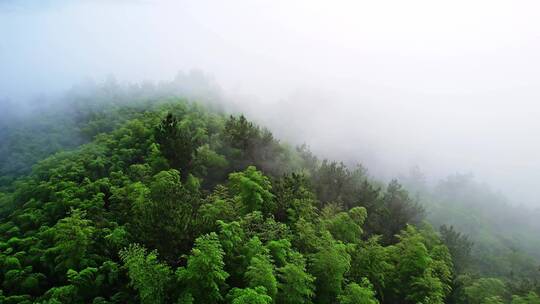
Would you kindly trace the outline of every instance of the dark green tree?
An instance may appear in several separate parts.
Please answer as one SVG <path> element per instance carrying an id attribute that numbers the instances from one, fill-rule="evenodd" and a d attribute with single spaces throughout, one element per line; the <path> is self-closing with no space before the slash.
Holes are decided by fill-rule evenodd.
<path id="1" fill-rule="evenodd" d="M 350 264 L 351 260 L 347 246 L 340 242 L 334 240 L 329 233 L 326 233 L 319 249 L 311 258 L 310 271 L 316 278 L 315 284 L 317 291 L 315 301 L 317 303 L 334 303 L 338 295 L 341 294 L 343 282 L 344 282 L 346 272 L 350 269 Z"/>
<path id="2" fill-rule="evenodd" d="M 447 246 L 451 254 L 454 267 L 454 272 L 457 274 L 461 274 L 468 266 L 471 261 L 471 251 L 473 246 L 473 242 L 469 240 L 468 236 L 456 231 L 453 226 L 442 225 L 440 228 L 441 241 Z"/>
<path id="3" fill-rule="evenodd" d="M 278 269 L 278 292 L 277 303 L 284 304 L 306 304 L 311 303 L 315 294 L 314 277 L 306 271 L 305 258 L 299 253 L 291 253 L 291 261 Z"/>
<path id="4" fill-rule="evenodd" d="M 146 304 L 152 304 L 167 303 L 167 285 L 172 281 L 172 271 L 168 266 L 159 262 L 155 251 L 148 253 L 145 248 L 137 244 L 133 244 L 122 250 L 119 255 L 127 269 L 131 284 L 138 292 L 141 303 Z"/>
<path id="5" fill-rule="evenodd" d="M 155 129 L 154 135 L 157 143 L 160 145 L 160 149 L 162 153 L 169 162 L 171 167 L 180 170 L 184 178 L 186 178 L 192 168 L 194 159 L 197 152 L 197 148 L 201 145 L 204 134 L 204 130 L 196 129 L 190 125 L 189 121 L 179 121 L 176 116 L 169 112 L 166 116 Z"/>
<path id="6" fill-rule="evenodd" d="M 348 284 L 343 293 L 338 298 L 339 304 L 378 304 L 379 302 L 375 297 L 375 293 L 372 286 L 368 280 L 364 278 L 361 282 L 361 284 L 353 283 Z"/>
<path id="7" fill-rule="evenodd" d="M 465 293 L 467 296 L 468 303 L 474 304 L 497 303 L 497 301 L 501 302 L 504 298 L 508 297 L 505 285 L 501 280 L 494 278 L 480 278 L 465 288 Z"/>
<path id="8" fill-rule="evenodd" d="M 374 236 L 358 245 L 352 254 L 351 267 L 348 276 L 353 282 L 361 282 L 364 277 L 368 279 L 372 284 L 379 298 L 384 301 L 384 291 L 388 285 L 390 285 L 393 279 L 394 269 L 394 265 L 391 260 L 390 251 L 379 243 L 379 236 Z"/>
<path id="9" fill-rule="evenodd" d="M 229 174 L 229 186 L 232 193 L 240 204 L 242 210 L 246 213 L 257 211 L 261 211 L 266 214 L 271 213 L 275 207 L 273 194 L 271 192 L 272 187 L 270 180 L 253 166 L 249 166 L 245 171 L 233 173 Z"/>
<path id="10" fill-rule="evenodd" d="M 148 189 L 141 189 L 141 199 L 137 199 L 131 208 L 133 216 L 132 224 L 133 234 L 138 234 L 147 247 L 158 249 L 165 259 L 170 260 L 176 259 L 181 252 L 186 252 L 193 241 L 196 225 L 194 225 L 195 215 L 201 202 L 200 197 L 198 180 L 190 175 L 183 184 L 179 173 L 175 168 L 157 174 L 153 177 Z"/>
<path id="11" fill-rule="evenodd" d="M 266 293 L 273 299 L 274 299 L 277 293 L 277 282 L 276 278 L 274 274 L 274 266 L 271 261 L 269 256 L 266 254 L 258 254 L 251 258 L 250 265 L 245 273 L 245 277 L 249 287 L 254 288 L 258 286 L 262 286 L 266 289 Z"/>
<path id="12" fill-rule="evenodd" d="M 80 269 L 87 265 L 86 256 L 89 249 L 92 243 L 92 235 L 95 231 L 95 228 L 91 225 L 91 221 L 85 218 L 85 212 L 74 208 L 69 216 L 59 221 L 53 228 L 55 246 L 49 250 L 59 253 L 58 254 L 55 259 L 57 271 L 66 271 L 69 269 Z"/>
<path id="13" fill-rule="evenodd" d="M 187 287 L 185 292 L 192 295 L 196 303 L 218 303 L 223 299 L 222 292 L 226 286 L 225 281 L 230 275 L 224 269 L 225 265 L 223 261 L 224 253 L 220 243 L 218 237 L 214 232 L 206 235 L 201 236 L 196 239 L 195 244 L 188 259 L 186 267 L 181 267 L 176 271 L 176 275 L 180 283 Z"/>
<path id="14" fill-rule="evenodd" d="M 227 296 L 230 300 L 231 304 L 272 304 L 272 298 L 266 294 L 265 287 L 260 286 L 253 288 L 243 288 L 245 289 L 236 288 L 232 289 Z"/>
<path id="15" fill-rule="evenodd" d="M 381 241 L 385 244 L 390 244 L 397 241 L 396 236 L 400 231 L 406 228 L 407 224 L 416 225 L 420 224 L 424 217 L 425 211 L 421 205 L 410 197 L 406 189 L 405 189 L 399 184 L 397 180 L 392 180 L 388 185 L 380 206 L 371 214 L 376 222 L 376 223 L 370 226 L 374 228 L 374 233 L 382 235 Z"/>

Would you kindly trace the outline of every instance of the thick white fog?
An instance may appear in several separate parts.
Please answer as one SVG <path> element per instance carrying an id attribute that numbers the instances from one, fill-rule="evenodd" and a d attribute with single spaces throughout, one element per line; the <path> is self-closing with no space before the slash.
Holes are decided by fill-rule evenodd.
<path id="1" fill-rule="evenodd" d="M 281 138 L 297 143 L 306 143 L 323 156 L 364 163 L 374 175 L 386 178 L 399 175 L 417 164 L 433 179 L 457 172 L 473 172 L 478 179 L 505 193 L 517 204 L 540 204 L 540 103 L 540 3 L 536 1 L 326 1 L 113 1 L 32 1 L 0 0 L 0 99 L 17 103 L 37 95 L 59 93 L 88 78 L 100 81 L 113 74 L 119 81 L 132 82 L 170 80 L 178 71 L 201 70 L 210 75 L 221 87 L 226 99 L 237 104 L 253 118 L 268 126 Z"/>

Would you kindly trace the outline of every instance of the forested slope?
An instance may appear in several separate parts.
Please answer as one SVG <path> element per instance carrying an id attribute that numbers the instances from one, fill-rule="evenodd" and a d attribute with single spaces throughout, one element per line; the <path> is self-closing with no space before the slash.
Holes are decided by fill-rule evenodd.
<path id="1" fill-rule="evenodd" d="M 132 103 L 102 102 L 95 106 L 75 106 L 41 121 L 36 134 L 35 122 L 13 128 L 27 135 L 23 136 L 8 130 L 3 133 L 2 181 L 0 191 L 0 303 L 384 303 L 540 303 L 536 274 L 523 274 L 528 284 L 521 284 L 520 273 L 514 276 L 482 277 L 483 271 L 469 267 L 472 242 L 453 228 L 434 229 L 424 221 L 425 209 L 395 180 L 384 186 L 371 179 L 363 167 L 349 168 L 340 163 L 318 159 L 305 147 L 293 148 L 277 141 L 269 131 L 247 120 L 244 116 L 230 115 L 179 99 L 145 99 Z M 29 164 L 38 161 L 30 171 Z M 11 162 L 20 159 L 20 165 Z"/>

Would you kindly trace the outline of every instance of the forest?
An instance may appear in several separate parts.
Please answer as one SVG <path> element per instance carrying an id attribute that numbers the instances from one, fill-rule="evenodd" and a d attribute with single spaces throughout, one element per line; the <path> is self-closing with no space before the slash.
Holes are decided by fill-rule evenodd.
<path id="1" fill-rule="evenodd" d="M 367 168 L 318 157 L 305 145 L 294 147 L 275 138 L 271 131 L 239 113 L 228 111 L 213 103 L 195 101 L 172 94 L 149 93 L 142 89 L 101 87 L 82 95 L 68 95 L 69 102 L 50 104 L 21 115 L 10 115 L 8 107 L 0 121 L 0 303 L 132 303 L 331 304 L 440 304 L 540 304 L 540 258 L 538 211 L 509 205 L 504 198 L 465 175 L 453 175 L 431 187 L 426 185 L 419 170 L 386 183 L 371 176 Z"/>

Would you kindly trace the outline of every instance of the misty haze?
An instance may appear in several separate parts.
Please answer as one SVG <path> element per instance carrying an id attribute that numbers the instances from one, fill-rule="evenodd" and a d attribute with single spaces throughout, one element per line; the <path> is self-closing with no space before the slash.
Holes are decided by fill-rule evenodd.
<path id="1" fill-rule="evenodd" d="M 533 1 L 288 1 L 0 0 L 0 303 L 287 303 L 438 304 L 540 303 L 540 119 L 540 3 Z"/>

